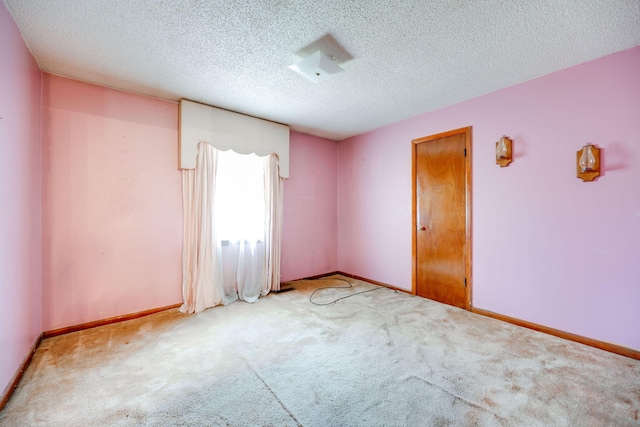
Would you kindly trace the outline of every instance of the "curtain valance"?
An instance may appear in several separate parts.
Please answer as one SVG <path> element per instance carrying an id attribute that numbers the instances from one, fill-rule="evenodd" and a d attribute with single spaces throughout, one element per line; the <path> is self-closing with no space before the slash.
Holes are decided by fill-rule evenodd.
<path id="1" fill-rule="evenodd" d="M 284 125 L 182 99 L 180 103 L 179 114 L 179 169 L 195 169 L 199 141 L 204 141 L 223 151 L 230 149 L 236 152 L 244 154 L 254 153 L 260 156 L 265 156 L 274 152 L 279 158 L 280 174 L 282 178 L 289 178 L 289 127 Z"/>

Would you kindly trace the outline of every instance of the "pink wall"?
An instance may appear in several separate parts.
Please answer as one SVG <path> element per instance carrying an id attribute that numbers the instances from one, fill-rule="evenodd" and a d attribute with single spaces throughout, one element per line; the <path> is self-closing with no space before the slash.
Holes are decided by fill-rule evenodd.
<path id="1" fill-rule="evenodd" d="M 0 88 L 0 394 L 8 384 L 41 331 L 42 323 L 41 299 L 42 285 L 41 262 L 41 113 L 41 72 L 24 43 L 16 26 L 4 5 L 0 3 Z"/>
<path id="2" fill-rule="evenodd" d="M 96 86 L 44 73 L 43 93 L 43 329 L 48 330 L 174 304 L 181 302 L 181 257 L 182 235 L 181 176 L 177 168 L 177 104 Z"/>
<path id="3" fill-rule="evenodd" d="M 337 181 L 336 168 L 337 142 L 291 131 L 290 140 L 290 178 L 284 182 L 284 211 L 281 274 L 282 280 L 292 280 L 330 272 L 337 270 L 337 208 L 336 187 Z"/>
<path id="4" fill-rule="evenodd" d="M 407 289 L 411 289 L 411 139 L 472 125 L 473 155 L 473 306 L 593 338 L 640 350 L 640 278 L 640 46 L 407 120 L 338 143 L 338 269 Z M 596 182 L 584 183 L 575 177 L 575 152 L 589 141 L 602 148 L 603 175 Z M 508 168 L 500 168 L 494 161 L 494 144 L 504 133 L 514 140 L 515 161 Z"/>

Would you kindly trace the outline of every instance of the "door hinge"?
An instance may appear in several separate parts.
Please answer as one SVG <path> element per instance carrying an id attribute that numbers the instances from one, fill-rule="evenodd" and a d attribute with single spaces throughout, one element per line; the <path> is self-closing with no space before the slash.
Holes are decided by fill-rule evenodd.
<path id="1" fill-rule="evenodd" d="M 467 154 L 467 150 L 465 147 L 464 151 L 464 155 L 466 158 Z"/>
<path id="2" fill-rule="evenodd" d="M 467 278 L 464 278 L 464 285 L 466 289 L 467 286 Z"/>

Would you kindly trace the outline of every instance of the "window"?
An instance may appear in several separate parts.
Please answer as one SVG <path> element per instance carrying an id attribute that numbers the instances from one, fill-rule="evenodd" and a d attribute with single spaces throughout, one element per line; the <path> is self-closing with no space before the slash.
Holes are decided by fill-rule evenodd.
<path id="1" fill-rule="evenodd" d="M 218 151 L 215 195 L 214 218 L 218 240 L 232 243 L 247 242 L 253 245 L 258 241 L 264 241 L 265 225 L 265 159 L 254 154 L 244 155 L 229 151 Z"/>

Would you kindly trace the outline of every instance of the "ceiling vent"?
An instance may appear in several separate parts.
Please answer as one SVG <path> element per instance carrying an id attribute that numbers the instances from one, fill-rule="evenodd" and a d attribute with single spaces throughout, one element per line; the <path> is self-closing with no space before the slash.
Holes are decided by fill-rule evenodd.
<path id="1" fill-rule="evenodd" d="M 310 80 L 316 83 L 329 79 L 344 71 L 345 70 L 335 63 L 320 51 L 317 51 L 296 64 L 289 66 L 289 68 Z"/>

